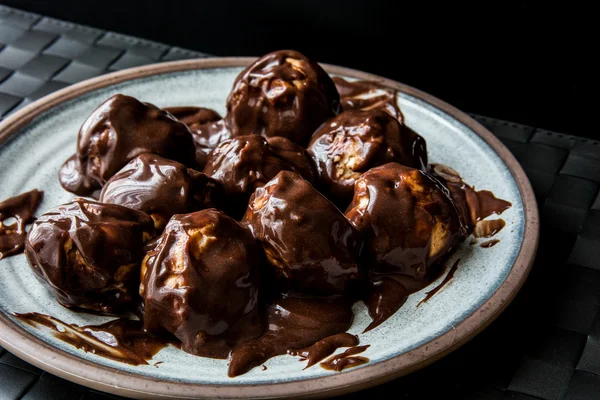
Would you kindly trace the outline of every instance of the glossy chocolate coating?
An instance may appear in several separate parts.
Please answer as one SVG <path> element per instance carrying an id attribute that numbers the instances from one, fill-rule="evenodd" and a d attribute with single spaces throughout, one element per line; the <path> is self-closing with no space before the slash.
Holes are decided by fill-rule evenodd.
<path id="1" fill-rule="evenodd" d="M 215 111 L 209 108 L 189 106 L 180 106 L 178 107 L 167 107 L 162 109 L 168 112 L 177 119 L 188 127 L 192 131 L 203 125 L 211 122 L 215 122 L 223 118 Z"/>
<path id="2" fill-rule="evenodd" d="M 101 188 L 109 179 L 132 159 L 141 153 L 154 153 L 183 163 L 188 166 L 194 165 L 194 143 L 189 129 L 167 112 L 147 103 L 143 103 L 132 97 L 119 94 L 110 98 L 94 111 L 83 124 L 79 132 L 76 154 L 67 160 L 59 172 L 59 180 L 65 189 L 79 195 L 88 195 Z"/>
<path id="3" fill-rule="evenodd" d="M 208 209 L 189 214 L 176 215 L 171 219 L 142 263 L 140 293 L 144 299 L 145 311 L 145 327 L 153 332 L 161 328 L 171 333 L 181 341 L 184 350 L 193 354 L 221 358 L 227 357 L 232 345 L 241 340 L 259 336 L 262 332 L 259 314 L 259 299 L 260 269 L 264 261 L 260 248 L 248 229 L 218 210 Z"/>
<path id="4" fill-rule="evenodd" d="M 456 209 L 446 190 L 440 183 L 425 172 L 395 163 L 390 163 L 373 169 L 365 173 L 356 181 L 353 201 L 349 207 L 346 216 L 365 238 L 365 248 L 374 258 L 373 272 L 378 273 L 403 274 L 418 280 L 426 280 L 430 278 L 431 266 L 442 259 L 457 243 L 461 237 L 461 227 Z"/>
<path id="5" fill-rule="evenodd" d="M 448 190 L 452 199 L 456 205 L 461 223 L 466 235 L 473 232 L 476 237 L 492 235 L 498 232 L 502 227 L 496 226 L 500 222 L 486 221 L 482 220 L 493 214 L 499 215 L 512 206 L 511 203 L 505 200 L 496 198 L 492 192 L 485 190 L 476 191 L 473 187 L 464 182 L 458 172 L 447 166 L 440 164 L 431 164 L 428 169 L 430 174 L 445 186 Z"/>
<path id="6" fill-rule="evenodd" d="M 264 187 L 257 189 L 251 198 L 244 219 L 248 224 L 256 238 L 261 241 L 271 266 L 276 273 L 282 277 L 289 290 L 305 294 L 332 295 L 348 292 L 361 278 L 358 261 L 362 244 L 358 234 L 340 211 L 305 180 L 294 172 L 282 171 Z"/>
<path id="7" fill-rule="evenodd" d="M 315 181 L 316 174 L 313 163 L 304 149 L 285 138 L 281 137 L 266 138 L 256 135 L 249 135 L 237 137 L 221 143 L 211 154 L 204 170 L 205 174 L 222 183 L 226 193 L 232 196 L 231 201 L 237 203 L 236 208 L 245 209 L 248 199 L 256 188 L 264 186 L 268 181 L 276 176 L 282 169 L 296 172 L 311 182 Z"/>
<path id="8" fill-rule="evenodd" d="M 0 260 L 6 257 L 19 254 L 23 251 L 27 234 L 25 229 L 27 224 L 31 223 L 34 219 L 33 215 L 42 200 L 43 192 L 36 189 L 30 191 L 4 200 L 0 202 Z M 5 222 L 13 217 L 16 221 L 9 225 Z"/>
<path id="9" fill-rule="evenodd" d="M 145 153 L 133 159 L 107 182 L 100 195 L 99 201 L 105 203 L 116 204 L 146 212 L 151 216 L 158 231 L 162 230 L 172 215 L 188 213 L 206 208 L 214 207 L 222 197 L 220 184 L 211 178 L 200 172 L 190 169 L 179 163 L 153 154 Z"/>
<path id="10" fill-rule="evenodd" d="M 282 50 L 265 55 L 249 66 L 237 77 L 227 101 L 227 113 L 225 120 L 227 126 L 234 136 L 257 134 L 267 137 L 283 136 L 300 145 L 306 145 L 316 128 L 325 121 L 339 112 L 339 95 L 334 83 L 325 71 L 316 63 L 298 52 L 290 50 Z"/>
<path id="11" fill-rule="evenodd" d="M 190 129 L 196 148 L 196 163 L 195 168 L 202 170 L 206 164 L 209 154 L 219 143 L 232 137 L 220 115 L 214 110 L 206 108 L 189 106 L 187 107 L 170 107 L 163 109 L 169 112 L 186 125 Z"/>
<path id="12" fill-rule="evenodd" d="M 144 254 L 143 247 L 153 231 L 152 219 L 145 213 L 117 205 L 103 204 L 83 199 L 76 199 L 70 203 L 61 205 L 42 215 L 34 224 L 27 238 L 25 252 L 28 260 L 39 280 L 47 286 L 61 304 L 67 307 L 79 307 L 104 312 L 117 311 L 131 304 L 137 297 L 137 290 L 139 283 L 139 267 Z"/>
<path id="13" fill-rule="evenodd" d="M 356 110 L 343 112 L 326 122 L 315 132 L 307 149 L 314 161 L 319 172 L 320 186 L 332 200 L 344 208 L 348 205 L 352 198 L 355 180 L 363 173 L 371 168 L 391 162 L 396 162 L 414 168 L 424 169 L 427 165 L 427 153 L 425 140 L 415 132 L 397 120 L 381 109 L 375 109 L 366 111 Z"/>
<path id="14" fill-rule="evenodd" d="M 196 165 L 198 169 L 202 169 L 206 166 L 210 153 L 221 143 L 232 138 L 232 135 L 225 125 L 223 119 L 215 122 L 210 122 L 199 126 L 192 130 L 192 135 L 196 148 Z"/>
<path id="15" fill-rule="evenodd" d="M 340 100 L 343 111 L 354 110 L 365 110 L 380 109 L 385 111 L 401 123 L 404 123 L 404 117 L 397 102 L 397 91 L 376 82 L 360 80 L 356 81 L 348 81 L 340 77 L 332 77 L 340 96 Z"/>

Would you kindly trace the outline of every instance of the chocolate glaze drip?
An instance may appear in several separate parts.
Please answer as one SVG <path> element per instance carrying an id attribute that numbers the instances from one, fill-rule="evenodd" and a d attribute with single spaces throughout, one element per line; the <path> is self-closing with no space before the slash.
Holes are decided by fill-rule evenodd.
<path id="1" fill-rule="evenodd" d="M 397 103 L 397 92 L 375 82 L 369 81 L 348 81 L 340 77 L 332 77 L 340 96 L 342 110 L 365 110 L 382 109 L 402 123 L 404 119 L 403 115 Z"/>
<path id="2" fill-rule="evenodd" d="M 505 227 L 506 223 L 503 219 L 495 219 L 493 220 L 484 220 L 477 223 L 473 232 L 473 236 L 480 238 L 488 238 L 493 236 L 497 234 L 501 230 Z"/>
<path id="3" fill-rule="evenodd" d="M 30 191 L 10 198 L 0 202 L 0 260 L 6 257 L 19 254 L 23 251 L 27 233 L 25 229 L 27 224 L 33 221 L 33 214 L 36 210 L 43 197 L 43 192 L 35 189 Z M 4 222 L 10 218 L 17 220 L 11 224 Z"/>
<path id="4" fill-rule="evenodd" d="M 56 318 L 33 312 L 35 313 L 14 314 L 18 319 L 32 326 L 44 326 L 53 330 L 55 337 L 80 349 L 103 357 L 133 365 L 147 365 L 149 360 L 162 349 L 172 343 L 164 339 L 153 336 L 142 329 L 142 323 L 136 320 L 118 319 L 99 325 L 92 325 L 80 326 L 73 324 L 68 324 Z"/>
<path id="5" fill-rule="evenodd" d="M 447 187 L 451 196 L 457 207 L 462 225 L 471 233 L 479 221 L 493 214 L 500 214 L 513 205 L 510 202 L 496 198 L 492 192 L 486 190 L 476 191 L 470 186 L 463 181 L 458 172 L 447 166 L 439 164 L 430 164 L 429 172 Z"/>
<path id="6" fill-rule="evenodd" d="M 247 67 L 236 79 L 227 101 L 227 114 L 224 122 L 234 136 L 243 136 L 253 134 L 259 134 L 266 137 L 281 136 L 303 146 L 307 144 L 315 129 L 325 121 L 339 112 L 339 95 L 333 82 L 326 72 L 316 63 L 298 52 L 290 50 L 282 50 L 265 55 Z"/>
<path id="7" fill-rule="evenodd" d="M 426 293 L 426 297 L 418 303 L 417 307 L 426 302 L 443 288 L 453 277 L 459 265 L 460 259 L 457 259 L 454 263 L 441 283 L 431 290 Z"/>
<path id="8" fill-rule="evenodd" d="M 238 344 L 230 354 L 229 377 L 239 376 L 270 358 L 279 355 L 299 351 L 333 335 L 345 332 L 351 325 L 353 317 L 350 303 L 346 299 L 312 298 L 306 298 L 290 296 L 285 296 L 275 301 L 269 306 L 266 324 L 267 330 L 261 337 Z"/>
<path id="9" fill-rule="evenodd" d="M 365 345 L 363 346 L 358 346 L 352 347 L 344 352 L 340 354 L 334 356 L 330 358 L 324 362 L 320 364 L 322 368 L 339 372 L 343 371 L 342 370 L 354 367 L 364 364 L 370 361 L 368 358 L 354 355 L 364 352 L 370 345 Z"/>
<path id="10" fill-rule="evenodd" d="M 366 111 L 355 110 L 345 111 L 321 125 L 314 134 L 307 149 L 314 161 L 318 171 L 320 187 L 328 197 L 343 209 L 347 207 L 352 198 L 355 183 L 360 175 L 374 167 L 392 162 L 396 162 L 406 166 L 425 170 L 427 165 L 427 153 L 425 140 L 415 132 L 399 122 L 381 109 L 375 109 Z"/>
<path id="11" fill-rule="evenodd" d="M 394 314 L 406 301 L 410 293 L 404 284 L 395 279 L 383 276 L 385 277 L 372 279 L 365 293 L 364 301 L 367 306 L 369 314 L 372 319 L 372 321 L 363 332 L 364 333 L 378 326 Z"/>
<path id="12" fill-rule="evenodd" d="M 339 334 L 333 335 L 321 340 L 310 346 L 303 349 L 295 350 L 288 350 L 288 354 L 301 357 L 301 361 L 309 360 L 304 370 L 324 359 L 335 352 L 339 348 L 356 346 L 359 342 L 358 337 L 347 333 L 341 333 Z"/>
<path id="13" fill-rule="evenodd" d="M 486 241 L 480 244 L 480 247 L 485 248 L 489 248 L 494 246 L 501 241 L 497 239 L 491 239 L 493 240 Z"/>
<path id="14" fill-rule="evenodd" d="M 148 103 L 143 103 L 132 97 L 119 94 L 110 98 L 94 111 L 84 123 L 79 131 L 76 154 L 68 159 L 59 172 L 59 179 L 64 189 L 79 195 L 90 195 L 99 189 L 119 170 L 133 158 L 142 153 L 152 153 L 181 162 L 189 167 L 194 165 L 194 143 L 189 129 L 170 114 Z"/>

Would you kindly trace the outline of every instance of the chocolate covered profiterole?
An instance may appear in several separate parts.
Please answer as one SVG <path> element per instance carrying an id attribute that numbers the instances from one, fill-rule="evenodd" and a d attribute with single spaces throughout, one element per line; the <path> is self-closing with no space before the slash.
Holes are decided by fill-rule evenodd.
<path id="1" fill-rule="evenodd" d="M 132 159 L 142 153 L 154 153 L 180 162 L 188 166 L 194 165 L 195 154 L 192 136 L 188 128 L 169 113 L 148 103 L 143 103 L 132 97 L 119 94 L 110 98 L 94 111 L 84 123 L 79 131 L 76 154 L 69 158 L 61 168 L 59 174 L 61 185 L 67 190 L 79 195 L 89 195 L 100 188 L 119 170 Z"/>
<path id="2" fill-rule="evenodd" d="M 155 331 L 164 329 L 182 341 L 182 349 L 192 354 L 224 359 L 236 342 L 259 336 L 262 332 L 259 310 L 260 270 L 264 261 L 260 248 L 248 229 L 218 210 L 208 209 L 193 213 L 173 216 L 142 263 L 140 293 L 144 301 L 145 309 L 144 321 L 146 330 Z"/>
<path id="3" fill-rule="evenodd" d="M 352 198 L 356 179 L 371 168 L 391 162 L 396 162 L 414 168 L 425 169 L 427 165 L 427 153 L 425 139 L 381 109 L 374 109 L 366 111 L 359 110 L 345 111 L 325 123 L 315 132 L 307 149 L 314 161 L 319 174 L 320 186 L 326 195 L 343 209 L 348 205 Z"/>
<path id="4" fill-rule="evenodd" d="M 265 55 L 246 68 L 236 79 L 227 101 L 227 113 L 225 117 L 226 126 L 234 136 L 257 134 L 267 137 L 283 136 L 300 145 L 306 145 L 316 128 L 322 123 L 339 112 L 339 95 L 334 83 L 325 71 L 315 62 L 298 52 L 290 50 L 282 50 Z"/>
<path id="5" fill-rule="evenodd" d="M 365 238 L 365 249 L 374 257 L 375 263 L 372 267 L 375 273 L 403 274 L 418 280 L 427 280 L 430 276 L 430 267 L 443 258 L 464 236 L 465 232 L 459 221 L 457 210 L 446 189 L 434 178 L 422 171 L 395 163 L 389 163 L 366 172 L 356 180 L 354 197 L 345 215 Z"/>
<path id="6" fill-rule="evenodd" d="M 117 204 L 148 213 L 154 221 L 155 228 L 160 232 L 164 227 L 172 215 L 186 213 L 216 206 L 223 197 L 222 190 L 220 184 L 211 178 L 200 172 L 190 169 L 179 163 L 153 154 L 145 153 L 133 159 L 107 182 L 103 188 L 99 198 L 101 203 Z"/>
<path id="7" fill-rule="evenodd" d="M 425 287 L 435 279 L 440 270 L 439 264 L 465 235 L 466 231 L 460 224 L 457 211 L 445 188 L 434 178 L 423 171 L 392 163 L 370 169 L 356 180 L 354 198 L 346 213 L 346 217 L 362 234 L 365 241 L 365 252 L 370 260 L 367 264 L 369 275 L 369 284 L 364 294 L 364 301 L 373 320 L 365 331 L 372 329 L 383 322 L 397 311 L 407 299 L 408 295 Z"/>
<path id="8" fill-rule="evenodd" d="M 283 291 L 287 289 L 303 294 L 318 295 L 333 295 L 347 293 L 354 287 L 361 278 L 361 272 L 358 264 L 362 243 L 358 234 L 340 211 L 305 180 L 294 172 L 282 171 L 265 186 L 257 189 L 251 198 L 243 221 L 247 223 L 256 238 L 261 242 L 275 275 L 281 277 L 284 284 Z"/>
<path id="9" fill-rule="evenodd" d="M 152 219 L 145 213 L 117 205 L 103 204 L 83 199 L 76 199 L 70 203 L 59 206 L 42 215 L 34 224 L 27 238 L 25 249 L 26 256 L 34 272 L 41 282 L 46 285 L 61 304 L 67 307 L 78 307 L 103 312 L 115 312 L 130 306 L 137 297 L 140 263 L 144 256 L 144 246 L 153 231 Z"/>
<path id="10" fill-rule="evenodd" d="M 221 183 L 226 193 L 232 196 L 230 202 L 234 204 L 231 208 L 243 210 L 239 214 L 243 214 L 249 198 L 255 189 L 264 185 L 282 170 L 287 170 L 296 172 L 309 181 L 314 183 L 316 175 L 313 163 L 304 149 L 285 138 L 281 137 L 266 138 L 256 135 L 250 135 L 236 137 L 221 143 L 211 154 L 203 172 Z"/>

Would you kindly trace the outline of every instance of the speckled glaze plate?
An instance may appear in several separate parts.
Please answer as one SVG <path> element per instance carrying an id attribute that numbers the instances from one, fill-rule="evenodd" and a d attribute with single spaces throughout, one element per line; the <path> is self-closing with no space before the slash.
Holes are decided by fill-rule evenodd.
<path id="1" fill-rule="evenodd" d="M 452 166 L 476 189 L 487 189 L 513 204 L 502 216 L 508 225 L 495 237 L 501 242 L 487 249 L 465 243 L 452 255 L 450 262 L 461 257 L 461 263 L 453 279 L 426 303 L 417 307 L 428 289 L 412 294 L 404 306 L 383 324 L 365 334 L 361 333 L 370 321 L 364 305 L 356 304 L 354 308 L 356 316 L 350 332 L 359 335 L 361 344 L 371 344 L 363 354 L 370 359 L 369 363 L 340 373 L 324 370 L 317 365 L 305 370 L 296 357 L 280 356 L 266 362 L 267 369 L 255 368 L 243 376 L 227 378 L 227 361 L 195 357 L 172 347 L 161 350 L 150 365 L 130 366 L 79 350 L 57 339 L 49 332 L 26 325 L 13 317 L 12 313 L 38 312 L 81 325 L 104 322 L 111 318 L 75 313 L 60 306 L 36 280 L 23 254 L 0 261 L 0 345 L 38 367 L 75 382 L 111 393 L 140 398 L 320 397 L 352 391 L 381 383 L 423 367 L 462 345 L 492 322 L 514 297 L 524 282 L 534 258 L 538 240 L 538 212 L 532 189 L 520 165 L 505 147 L 485 128 L 457 109 L 421 91 L 387 79 L 340 67 L 325 66 L 329 74 L 376 81 L 398 91 L 398 100 L 407 124 L 427 140 L 430 161 Z M 78 128 L 94 108 L 113 94 L 123 93 L 160 106 L 197 105 L 213 108 L 224 114 L 225 101 L 236 75 L 253 59 L 241 58 L 221 58 L 173 62 L 130 69 L 83 82 L 50 95 L 24 108 L 0 124 L 0 200 L 37 187 L 46 193 L 37 215 L 52 207 L 69 201 L 73 196 L 60 187 L 57 177 L 59 166 L 75 151 Z"/>

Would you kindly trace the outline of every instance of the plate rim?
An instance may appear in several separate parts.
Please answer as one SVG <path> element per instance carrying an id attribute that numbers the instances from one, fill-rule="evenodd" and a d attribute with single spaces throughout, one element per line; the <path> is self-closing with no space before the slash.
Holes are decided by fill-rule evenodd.
<path id="1" fill-rule="evenodd" d="M 278 397 L 309 398 L 337 395 L 377 385 L 412 372 L 432 363 L 460 347 L 488 326 L 511 302 L 519 291 L 527 277 L 534 261 L 539 239 L 539 216 L 537 202 L 531 185 L 520 164 L 508 149 L 493 134 L 477 121 L 453 106 L 423 91 L 390 79 L 354 69 L 327 64 L 321 64 L 328 73 L 375 81 L 383 85 L 415 97 L 441 110 L 472 130 L 499 156 L 510 172 L 517 185 L 523 205 L 525 224 L 521 248 L 509 273 L 497 290 L 487 300 L 452 329 L 416 348 L 387 360 L 337 374 L 288 382 L 225 385 L 215 384 L 197 384 L 163 380 L 119 370 L 83 359 L 56 348 L 36 337 L 9 319 L 4 313 L 0 313 L 0 343 L 4 348 L 35 366 L 68 380 L 92 388 L 115 394 L 139 398 L 237 398 L 241 397 L 270 398 Z M 131 68 L 111 73 L 77 83 L 46 96 L 22 108 L 0 123 L 0 146 L 36 116 L 62 103 L 94 90 L 127 81 L 161 74 L 203 69 L 244 67 L 257 59 L 254 57 L 225 57 L 174 61 Z"/>

